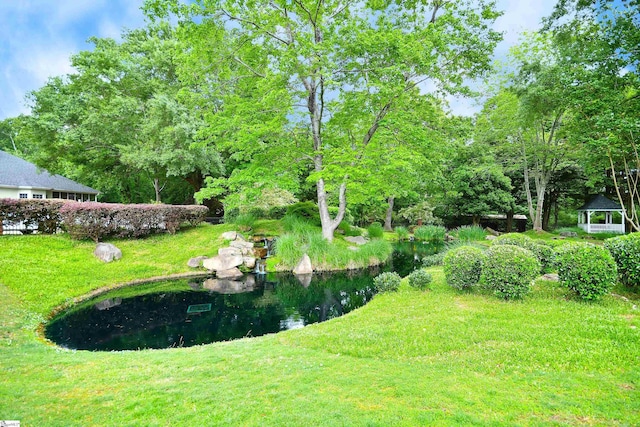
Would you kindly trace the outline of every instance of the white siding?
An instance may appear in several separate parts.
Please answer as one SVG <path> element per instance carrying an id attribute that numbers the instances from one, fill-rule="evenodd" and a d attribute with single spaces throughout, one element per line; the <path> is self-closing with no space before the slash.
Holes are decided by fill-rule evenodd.
<path id="1" fill-rule="evenodd" d="M 20 192 L 26 192 L 26 191 L 14 189 L 0 188 L 0 198 L 18 198 Z"/>

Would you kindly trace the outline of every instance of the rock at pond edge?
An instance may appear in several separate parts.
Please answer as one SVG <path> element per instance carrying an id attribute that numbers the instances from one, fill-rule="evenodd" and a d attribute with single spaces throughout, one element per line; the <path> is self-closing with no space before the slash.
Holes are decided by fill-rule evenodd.
<path id="1" fill-rule="evenodd" d="M 110 243 L 98 243 L 94 251 L 94 255 L 101 260 L 108 263 L 114 260 L 118 260 L 122 258 L 122 254 L 121 250 L 114 245 Z"/>

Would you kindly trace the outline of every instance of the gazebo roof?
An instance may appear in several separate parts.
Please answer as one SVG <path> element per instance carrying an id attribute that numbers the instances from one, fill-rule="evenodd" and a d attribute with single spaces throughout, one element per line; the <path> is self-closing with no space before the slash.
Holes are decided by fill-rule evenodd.
<path id="1" fill-rule="evenodd" d="M 578 211 L 622 211 L 623 209 L 621 205 L 601 195 L 595 196 L 588 202 L 578 209 Z"/>

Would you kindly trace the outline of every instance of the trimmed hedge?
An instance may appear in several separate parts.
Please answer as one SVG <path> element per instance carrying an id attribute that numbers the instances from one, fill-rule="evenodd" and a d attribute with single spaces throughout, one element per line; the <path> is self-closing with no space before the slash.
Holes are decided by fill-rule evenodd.
<path id="1" fill-rule="evenodd" d="M 59 211 L 62 206 L 68 203 L 76 203 L 71 201 L 42 199 L 12 199 L 6 198 L 0 200 L 0 224 L 4 221 L 24 224 L 27 229 L 37 229 L 38 233 L 52 234 L 57 232 L 62 227 L 62 220 Z"/>
<path id="2" fill-rule="evenodd" d="M 183 223 L 197 225 L 204 220 L 208 210 L 206 206 L 186 205 L 168 205 L 140 204 L 130 205 L 90 202 L 76 203 L 66 203 L 60 210 L 64 226 L 73 239 L 91 239 L 97 241 L 107 237 L 127 238 L 132 237 L 136 238 L 159 232 L 175 233 Z"/>
<path id="3" fill-rule="evenodd" d="M 626 286 L 633 287 L 640 287 L 640 233 L 632 233 L 627 235 L 612 238 L 605 240 L 604 247 L 609 251 L 616 263 L 620 282 Z"/>
<path id="4" fill-rule="evenodd" d="M 616 263 L 610 253 L 604 248 L 588 243 L 570 243 L 558 248 L 556 261 L 560 281 L 584 300 L 596 300 L 610 291 L 615 286 L 617 275 Z"/>
<path id="5" fill-rule="evenodd" d="M 492 245 L 511 245 L 520 247 L 531 251 L 537 258 L 541 265 L 541 273 L 549 272 L 553 269 L 555 260 L 555 253 L 552 247 L 544 243 L 539 243 L 535 240 L 525 235 L 516 233 L 508 233 L 497 237 L 497 238 L 492 241 Z"/>
<path id="6" fill-rule="evenodd" d="M 409 285 L 414 288 L 423 290 L 431 288 L 432 277 L 430 273 L 423 269 L 419 269 L 414 271 L 407 276 Z"/>
<path id="7" fill-rule="evenodd" d="M 385 272 L 380 274 L 373 279 L 373 283 L 375 288 L 379 293 L 397 291 L 401 283 L 401 277 L 395 272 Z"/>
<path id="8" fill-rule="evenodd" d="M 486 253 L 486 259 L 483 268 L 483 280 L 485 284 L 489 289 L 493 290 L 494 294 L 504 299 L 517 299 L 522 297 L 528 293 L 530 289 L 531 283 L 538 275 L 540 271 L 540 263 L 535 255 L 529 250 L 513 245 L 505 245 L 492 246 Z"/>
<path id="9" fill-rule="evenodd" d="M 460 290 L 474 286 L 480 281 L 483 265 L 486 259 L 483 251 L 473 246 L 461 246 L 447 252 L 443 259 L 444 271 L 447 283 L 452 287 Z"/>

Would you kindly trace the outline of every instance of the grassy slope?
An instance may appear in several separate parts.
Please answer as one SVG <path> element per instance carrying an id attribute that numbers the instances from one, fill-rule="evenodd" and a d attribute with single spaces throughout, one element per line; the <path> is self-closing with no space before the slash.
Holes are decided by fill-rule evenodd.
<path id="1" fill-rule="evenodd" d="M 186 271 L 185 260 L 223 243 L 216 238 L 222 228 L 203 226 L 175 236 L 159 236 L 139 242 L 118 242 L 126 257 L 118 263 L 102 265 L 91 259 L 92 244 L 75 244 L 62 237 L 2 237 L 0 245 L 0 419 L 20 419 L 23 425 L 382 425 L 640 425 L 640 317 L 630 304 L 607 296 L 602 303 L 588 304 L 572 301 L 552 283 L 539 281 L 532 295 L 522 302 L 506 303 L 485 295 L 457 293 L 445 286 L 440 269 L 431 270 L 435 277 L 434 291 L 421 292 L 405 289 L 396 294 L 377 296 L 370 304 L 344 317 L 298 330 L 259 338 L 182 349 L 103 353 L 62 350 L 41 341 L 35 330 L 43 314 L 64 301 L 96 287 L 136 278 Z"/>

